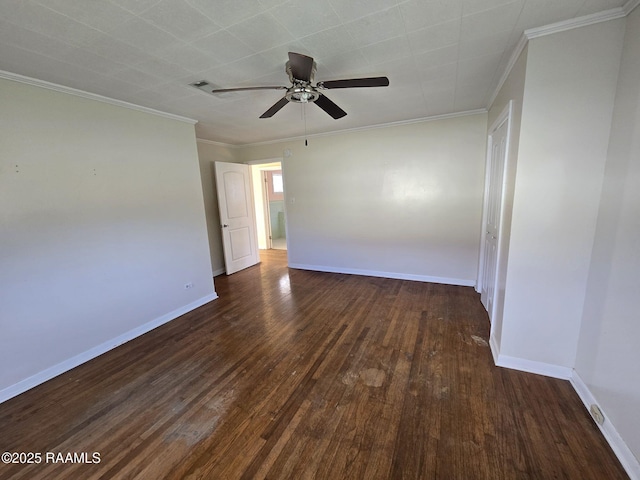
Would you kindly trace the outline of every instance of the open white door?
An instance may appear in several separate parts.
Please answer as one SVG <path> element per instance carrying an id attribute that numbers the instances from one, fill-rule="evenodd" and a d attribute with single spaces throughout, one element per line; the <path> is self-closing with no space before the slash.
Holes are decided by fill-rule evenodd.
<path id="1" fill-rule="evenodd" d="M 501 234 L 501 224 L 503 204 L 503 194 L 504 174 L 508 149 L 508 142 L 509 114 L 490 132 L 489 141 L 489 153 L 488 157 L 483 228 L 483 247 L 480 274 L 480 285 L 481 301 L 488 313 L 490 319 L 493 320 L 498 264 L 499 245 Z"/>
<path id="2" fill-rule="evenodd" d="M 219 206 L 226 273 L 228 275 L 258 263 L 259 259 L 255 222 L 255 212 L 251 182 L 251 173 L 250 166 L 242 164 L 215 162 L 216 184 Z"/>

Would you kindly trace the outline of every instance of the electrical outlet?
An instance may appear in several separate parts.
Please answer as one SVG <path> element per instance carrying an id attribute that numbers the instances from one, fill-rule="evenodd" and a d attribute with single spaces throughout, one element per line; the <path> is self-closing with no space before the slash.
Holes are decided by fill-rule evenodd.
<path id="1" fill-rule="evenodd" d="M 189 282 L 188 284 L 187 282 L 184 286 L 185 289 L 189 289 L 193 288 L 193 283 Z"/>
<path id="2" fill-rule="evenodd" d="M 590 407 L 590 412 L 595 421 L 600 425 L 604 424 L 605 418 L 600 408 L 595 404 L 592 404 Z"/>

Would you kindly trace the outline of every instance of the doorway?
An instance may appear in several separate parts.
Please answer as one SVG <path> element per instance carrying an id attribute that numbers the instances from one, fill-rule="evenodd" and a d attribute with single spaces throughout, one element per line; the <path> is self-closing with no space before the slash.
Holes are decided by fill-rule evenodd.
<path id="1" fill-rule="evenodd" d="M 481 243 L 481 250 L 478 274 L 477 288 L 481 295 L 481 301 L 487 312 L 492 325 L 492 335 L 494 331 L 496 316 L 496 300 L 499 280 L 501 255 L 504 248 L 503 241 L 503 221 L 505 178 L 505 172 L 507 168 L 513 103 L 511 100 L 504 110 L 489 129 L 485 185 L 485 196 L 483 212 Z"/>
<path id="2" fill-rule="evenodd" d="M 281 160 L 271 160 L 251 165 L 252 170 L 258 242 L 259 249 L 287 250 L 287 237 L 284 187 L 284 181 Z"/>

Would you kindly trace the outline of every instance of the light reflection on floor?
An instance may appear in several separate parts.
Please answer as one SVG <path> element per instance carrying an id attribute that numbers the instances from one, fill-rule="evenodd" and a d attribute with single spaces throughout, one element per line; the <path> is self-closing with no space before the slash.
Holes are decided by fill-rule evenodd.
<path id="1" fill-rule="evenodd" d="M 288 273 L 280 277 L 279 282 L 279 289 L 281 294 L 289 294 L 291 293 L 290 280 Z"/>
<path id="2" fill-rule="evenodd" d="M 261 276 L 260 279 L 261 286 L 259 290 L 263 304 L 262 309 L 263 315 L 255 319 L 263 326 L 265 334 L 273 329 L 281 328 L 280 323 L 287 317 L 284 311 L 291 307 L 291 304 L 285 299 L 292 300 L 292 295 L 291 284 L 288 269 L 285 269 L 278 272 L 277 276 Z M 286 259 L 286 251 L 271 249 L 266 250 L 260 250 L 261 263 L 268 264 L 275 260 L 281 262 Z M 280 305 L 275 308 L 273 299 L 277 297 L 280 301 Z M 292 331 L 286 335 L 293 335 Z M 277 341 L 284 341 L 282 337 Z M 273 289 L 277 286 L 277 290 Z"/>

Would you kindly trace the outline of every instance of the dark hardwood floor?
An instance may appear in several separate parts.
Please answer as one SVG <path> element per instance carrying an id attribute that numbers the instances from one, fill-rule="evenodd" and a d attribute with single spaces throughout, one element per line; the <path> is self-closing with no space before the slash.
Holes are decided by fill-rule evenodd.
<path id="1" fill-rule="evenodd" d="M 488 344 L 489 323 L 473 288 L 286 269 L 286 251 L 261 252 L 262 264 L 230 276 L 215 278 L 219 299 L 0 405 L 0 452 L 41 452 L 42 463 L 33 465 L 0 464 L 0 478 L 33 479 L 143 478 L 272 479 L 617 479 L 628 478 L 568 382 L 494 367 Z M 99 463 L 46 463 L 45 452 L 99 453 Z"/>

